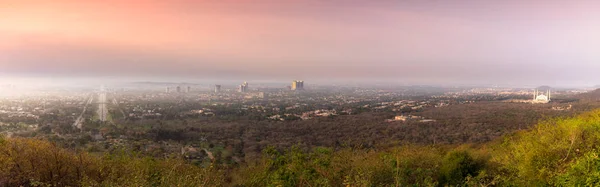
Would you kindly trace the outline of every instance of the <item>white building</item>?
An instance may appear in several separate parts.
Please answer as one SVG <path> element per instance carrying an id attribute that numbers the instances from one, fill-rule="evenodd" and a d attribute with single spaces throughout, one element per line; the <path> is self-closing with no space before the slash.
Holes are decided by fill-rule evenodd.
<path id="1" fill-rule="evenodd" d="M 551 91 L 549 90 L 548 89 L 545 96 L 543 92 L 541 93 L 536 89 L 534 92 L 534 96 L 532 102 L 533 103 L 549 103 L 551 100 Z"/>

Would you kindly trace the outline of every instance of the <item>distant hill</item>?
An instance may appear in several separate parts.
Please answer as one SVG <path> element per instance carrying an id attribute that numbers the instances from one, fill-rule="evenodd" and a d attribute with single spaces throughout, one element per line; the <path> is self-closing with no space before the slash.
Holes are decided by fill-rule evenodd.
<path id="1" fill-rule="evenodd" d="M 150 85 L 198 85 L 194 83 L 180 82 L 153 82 L 147 81 L 145 82 L 132 82 L 132 84 Z"/>
<path id="2" fill-rule="evenodd" d="M 544 86 L 537 87 L 536 89 L 539 90 L 545 90 L 543 91 L 547 90 L 551 90 L 552 88 L 552 87 L 544 85 Z"/>
<path id="3" fill-rule="evenodd" d="M 600 101 L 600 89 L 598 89 L 584 93 L 576 95 L 576 98 L 581 100 L 592 101 Z"/>

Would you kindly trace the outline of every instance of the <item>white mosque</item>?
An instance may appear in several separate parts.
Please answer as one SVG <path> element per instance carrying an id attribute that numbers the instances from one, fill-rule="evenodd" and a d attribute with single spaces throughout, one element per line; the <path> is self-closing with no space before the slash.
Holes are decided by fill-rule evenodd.
<path id="1" fill-rule="evenodd" d="M 533 103 L 549 103 L 551 100 L 551 92 L 549 88 L 547 91 L 545 96 L 543 92 L 540 93 L 537 89 L 534 92 L 534 96 L 532 102 Z"/>

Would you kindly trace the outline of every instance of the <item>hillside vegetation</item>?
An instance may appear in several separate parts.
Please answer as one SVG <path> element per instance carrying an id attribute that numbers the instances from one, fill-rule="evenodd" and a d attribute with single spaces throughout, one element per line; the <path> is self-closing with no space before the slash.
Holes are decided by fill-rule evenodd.
<path id="1" fill-rule="evenodd" d="M 576 95 L 576 98 L 580 100 L 587 101 L 600 101 L 600 89 L 598 89 L 584 93 Z"/>
<path id="2" fill-rule="evenodd" d="M 217 162 L 207 166 L 196 166 L 188 163 L 177 157 L 162 159 L 143 157 L 127 151 L 119 151 L 100 156 L 65 150 L 58 147 L 47 141 L 18 138 L 4 138 L 0 140 L 0 186 L 410 186 L 600 186 L 600 109 L 571 118 L 555 119 L 541 122 L 533 128 L 506 136 L 501 140 L 479 145 L 434 145 L 426 146 L 408 145 L 386 149 L 346 148 L 336 150 L 324 147 L 307 150 L 294 146 L 285 150 L 265 149 L 261 158 L 236 167 L 224 167 Z"/>

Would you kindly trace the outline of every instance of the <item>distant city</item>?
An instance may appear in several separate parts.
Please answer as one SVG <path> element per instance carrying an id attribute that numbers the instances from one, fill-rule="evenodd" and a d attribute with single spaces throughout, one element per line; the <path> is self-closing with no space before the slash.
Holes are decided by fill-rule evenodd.
<path id="1" fill-rule="evenodd" d="M 379 142 L 387 142 L 391 136 L 396 140 L 417 144 L 441 144 L 484 143 L 513 132 L 531 127 L 535 122 L 548 116 L 565 117 L 599 106 L 600 92 L 589 89 L 571 89 L 542 86 L 534 88 L 482 87 L 457 87 L 373 85 L 362 86 L 305 84 L 303 80 L 292 80 L 288 83 L 274 84 L 254 83 L 246 81 L 236 84 L 210 84 L 155 82 L 136 82 L 75 87 L 20 89 L 18 85 L 4 86 L 3 91 L 21 94 L 0 96 L 0 134 L 5 137 L 28 137 L 51 140 L 67 148 L 84 149 L 93 154 L 111 153 L 120 149 L 133 150 L 142 155 L 160 158 L 170 155 L 201 166 L 221 161 L 223 167 L 230 168 L 261 158 L 261 151 L 271 146 L 281 149 L 298 145 L 301 141 L 311 143 L 299 146 L 306 148 L 316 145 L 334 147 L 374 146 Z"/>

